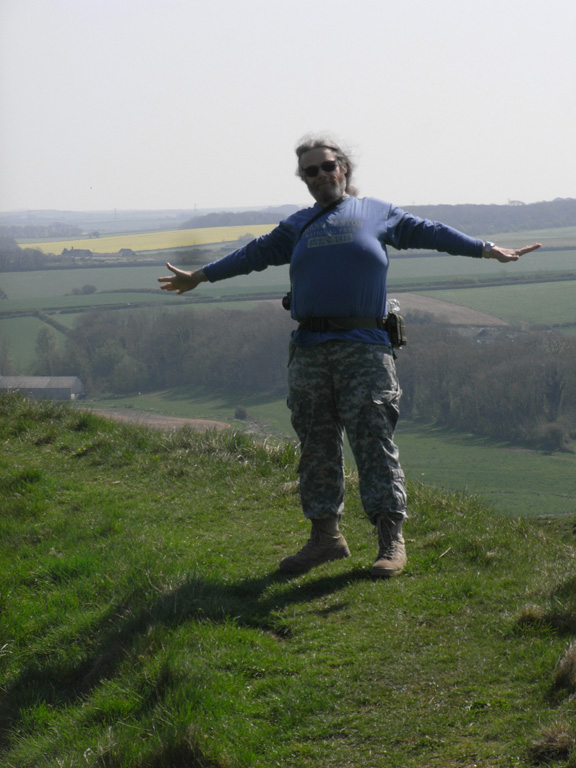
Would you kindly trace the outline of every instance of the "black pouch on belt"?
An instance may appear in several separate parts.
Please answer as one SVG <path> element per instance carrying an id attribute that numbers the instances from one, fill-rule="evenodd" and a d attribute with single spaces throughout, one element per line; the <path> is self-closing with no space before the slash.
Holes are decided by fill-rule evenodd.
<path id="1" fill-rule="evenodd" d="M 384 323 L 384 328 L 387 332 L 393 348 L 401 348 L 407 344 L 406 329 L 405 319 L 397 313 L 393 312 L 389 312 Z"/>

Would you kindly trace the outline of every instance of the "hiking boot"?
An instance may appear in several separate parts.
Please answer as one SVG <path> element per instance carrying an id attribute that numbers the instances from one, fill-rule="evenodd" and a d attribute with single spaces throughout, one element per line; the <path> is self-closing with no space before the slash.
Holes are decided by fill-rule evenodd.
<path id="1" fill-rule="evenodd" d="M 407 561 L 404 539 L 402 535 L 402 519 L 397 520 L 381 516 L 376 521 L 376 527 L 379 543 L 378 556 L 371 569 L 371 575 L 375 577 L 390 577 L 399 574 L 403 569 Z"/>
<path id="2" fill-rule="evenodd" d="M 322 519 L 311 519 L 312 526 L 310 538 L 303 548 L 295 554 L 284 558 L 279 565 L 280 570 L 291 573 L 303 573 L 323 563 L 349 557 L 350 551 L 346 542 L 338 527 L 338 518 L 331 517 Z"/>

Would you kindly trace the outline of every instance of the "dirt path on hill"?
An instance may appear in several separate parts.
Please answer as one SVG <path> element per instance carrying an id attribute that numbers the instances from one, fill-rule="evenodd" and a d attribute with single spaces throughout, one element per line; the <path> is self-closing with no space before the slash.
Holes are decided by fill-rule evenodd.
<path id="1" fill-rule="evenodd" d="M 400 313 L 414 311 L 425 312 L 432 315 L 439 322 L 457 325 L 486 326 L 505 326 L 510 324 L 503 320 L 490 314 L 417 294 L 405 293 L 396 294 L 392 291 L 390 296 L 398 299 L 400 306 Z"/>
<path id="2" fill-rule="evenodd" d="M 493 315 L 448 302 L 417 294 L 407 293 L 396 293 L 392 290 L 389 294 L 389 298 L 396 298 L 400 304 L 400 313 L 413 311 L 424 312 L 433 316 L 435 320 L 439 323 L 488 327 L 509 325 L 509 323 Z M 268 299 L 264 302 L 277 306 L 278 301 Z"/>
<path id="3" fill-rule="evenodd" d="M 194 430 L 201 431 L 218 430 L 228 429 L 231 425 L 225 422 L 165 416 L 158 414 L 151 414 L 144 412 L 125 410 L 92 409 L 93 413 L 118 422 L 135 424 L 167 431 L 178 429 L 187 426 Z"/>

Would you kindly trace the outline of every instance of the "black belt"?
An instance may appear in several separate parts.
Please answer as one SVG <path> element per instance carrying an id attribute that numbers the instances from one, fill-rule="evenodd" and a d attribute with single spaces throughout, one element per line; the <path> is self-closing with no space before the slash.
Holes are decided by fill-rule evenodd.
<path id="1" fill-rule="evenodd" d="M 374 329 L 385 330 L 386 318 L 319 318 L 313 317 L 300 322 L 298 326 L 299 330 L 306 330 L 314 332 L 345 331 L 359 329 Z"/>

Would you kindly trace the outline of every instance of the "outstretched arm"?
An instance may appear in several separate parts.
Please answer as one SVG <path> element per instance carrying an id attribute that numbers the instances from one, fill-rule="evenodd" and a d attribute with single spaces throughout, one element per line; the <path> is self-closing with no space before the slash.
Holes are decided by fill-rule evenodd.
<path id="1" fill-rule="evenodd" d="M 507 263 L 513 261 L 517 261 L 520 257 L 541 247 L 541 244 L 537 243 L 517 249 L 502 248 L 492 244 L 490 247 L 485 247 L 483 255 L 486 258 L 490 258 L 495 259 L 502 263 Z"/>
<path id="2" fill-rule="evenodd" d="M 191 272 L 182 270 L 167 263 L 167 268 L 173 272 L 173 275 L 158 278 L 158 282 L 165 284 L 160 286 L 162 290 L 175 291 L 179 294 L 195 289 L 201 282 L 207 281 L 206 274 L 200 269 Z"/>

